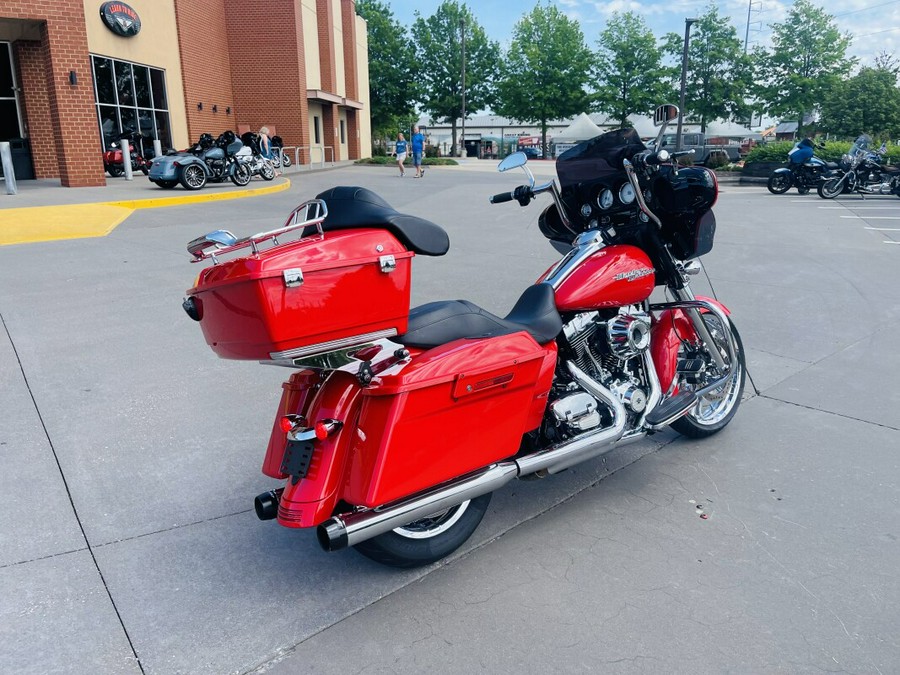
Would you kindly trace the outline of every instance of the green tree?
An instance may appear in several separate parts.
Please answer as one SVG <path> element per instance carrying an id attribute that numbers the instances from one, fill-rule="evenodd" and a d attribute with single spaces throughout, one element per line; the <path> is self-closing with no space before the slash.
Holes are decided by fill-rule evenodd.
<path id="1" fill-rule="evenodd" d="M 685 112 L 700 123 L 700 132 L 705 132 L 708 124 L 713 120 L 744 117 L 750 112 L 744 94 L 752 85 L 751 60 L 744 52 L 741 41 L 734 26 L 726 18 L 719 15 L 717 6 L 709 4 L 705 14 L 693 25 L 689 49 L 689 62 L 686 81 Z M 665 39 L 664 51 L 680 63 L 683 53 L 684 36 L 670 32 Z"/>
<path id="2" fill-rule="evenodd" d="M 762 81 L 757 94 L 772 115 L 798 119 L 798 137 L 801 136 L 804 114 L 812 112 L 832 88 L 839 86 L 840 79 L 848 74 L 855 61 L 845 56 L 851 41 L 850 34 L 841 34 L 836 27 L 833 17 L 807 0 L 796 0 L 783 23 L 773 24 L 772 50 L 758 52 L 758 77 Z"/>
<path id="3" fill-rule="evenodd" d="M 889 68 L 879 68 L 863 67 L 858 74 L 834 87 L 821 105 L 820 129 L 841 137 L 853 138 L 863 132 L 883 141 L 900 136 L 900 90 L 896 86 L 896 73 Z"/>
<path id="4" fill-rule="evenodd" d="M 584 89 L 588 82 L 592 57 L 577 22 L 564 16 L 556 6 L 538 4 L 515 25 L 512 41 L 502 65 L 496 109 L 498 113 L 520 121 L 540 124 L 543 148 L 546 154 L 548 122 L 553 119 L 564 118 L 586 111 L 590 101 Z"/>
<path id="5" fill-rule="evenodd" d="M 500 53 L 498 44 L 488 40 L 484 31 L 466 5 L 452 0 L 445 0 L 430 17 L 424 18 L 417 12 L 413 32 L 420 72 L 421 95 L 420 100 L 423 110 L 436 120 L 451 123 L 453 147 L 457 147 L 457 117 L 491 106 L 494 102 L 494 85 L 498 72 Z M 465 33 L 465 111 L 462 110 L 462 29 Z"/>
<path id="6" fill-rule="evenodd" d="M 657 45 L 655 37 L 641 16 L 633 12 L 614 12 L 599 38 L 594 70 L 600 84 L 598 91 L 593 95 L 594 107 L 617 120 L 624 127 L 629 125 L 628 114 L 648 114 L 659 104 L 672 97 L 673 92 L 667 82 L 673 75 L 673 70 L 664 66 L 662 62 L 662 51 Z"/>
<path id="7" fill-rule="evenodd" d="M 378 0 L 357 0 L 356 11 L 368 24 L 369 79 L 371 120 L 373 137 L 392 137 L 396 131 L 399 123 L 414 117 L 414 104 L 418 96 L 415 73 L 416 67 L 415 53 L 405 28 L 395 20 L 389 7 Z"/>

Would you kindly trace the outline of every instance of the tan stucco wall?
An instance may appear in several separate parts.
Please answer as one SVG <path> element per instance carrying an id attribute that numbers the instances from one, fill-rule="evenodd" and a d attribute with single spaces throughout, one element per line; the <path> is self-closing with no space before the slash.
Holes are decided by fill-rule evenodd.
<path id="1" fill-rule="evenodd" d="M 302 0 L 303 45 L 304 47 L 306 78 L 306 85 L 308 89 L 321 89 L 321 73 L 319 53 L 318 26 L 316 8 L 316 0 Z"/>
<path id="2" fill-rule="evenodd" d="M 310 156 L 313 163 L 321 162 L 323 159 L 323 140 L 325 132 L 322 108 L 321 104 L 309 102 L 309 120 Z M 319 131 L 319 139 L 318 143 L 316 142 L 315 121 L 318 117 Z"/>
<path id="3" fill-rule="evenodd" d="M 364 103 L 364 108 L 358 112 L 359 121 L 360 149 L 361 157 L 366 158 L 371 156 L 372 145 L 371 140 L 371 118 L 369 84 L 367 22 L 357 15 L 356 20 L 357 52 L 357 70 L 359 102 Z"/>
<path id="4" fill-rule="evenodd" d="M 339 146 L 336 150 L 337 158 L 339 160 L 345 160 L 349 158 L 348 141 L 349 127 L 347 121 L 347 112 L 344 108 L 340 109 L 338 122 L 339 130 L 338 136 Z M 341 123 L 343 123 L 343 128 L 344 132 L 342 141 L 340 134 Z"/>
<path id="5" fill-rule="evenodd" d="M 141 20 L 141 31 L 136 36 L 127 38 L 118 36 L 108 29 L 101 19 L 99 10 L 101 3 L 96 0 L 83 0 L 87 31 L 88 47 L 91 54 L 109 57 L 155 67 L 165 70 L 171 132 L 174 147 L 186 147 L 189 143 L 175 11 L 174 0 L 128 0 L 128 4 L 136 11 Z"/>

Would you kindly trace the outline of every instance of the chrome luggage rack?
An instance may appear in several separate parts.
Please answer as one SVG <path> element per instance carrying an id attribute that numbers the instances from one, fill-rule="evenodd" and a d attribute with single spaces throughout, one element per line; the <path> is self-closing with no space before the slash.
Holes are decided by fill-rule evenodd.
<path id="1" fill-rule="evenodd" d="M 186 247 L 192 258 L 191 262 L 195 263 L 211 258 L 214 264 L 220 263 L 216 256 L 249 247 L 255 256 L 260 252 L 259 244 L 270 239 L 273 247 L 281 245 L 277 237 L 296 230 L 301 230 L 308 227 L 315 227 L 319 236 L 325 236 L 322 224 L 328 214 L 326 202 L 320 199 L 313 199 L 305 202 L 296 207 L 287 218 L 283 226 L 273 230 L 262 232 L 240 239 L 228 230 L 217 230 L 192 240 Z"/>

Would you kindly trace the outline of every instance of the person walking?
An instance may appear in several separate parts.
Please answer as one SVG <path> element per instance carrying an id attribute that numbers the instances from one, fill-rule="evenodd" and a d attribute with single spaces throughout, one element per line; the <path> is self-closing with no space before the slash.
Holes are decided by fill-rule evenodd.
<path id="1" fill-rule="evenodd" d="M 425 140 L 424 135 L 421 133 L 418 125 L 413 127 L 413 134 L 411 140 L 412 155 L 413 159 L 413 164 L 416 169 L 416 178 L 424 177 L 424 168 L 422 164 Z"/>
<path id="2" fill-rule="evenodd" d="M 407 155 L 408 144 L 402 132 L 398 134 L 395 146 L 395 151 L 397 163 L 400 171 L 400 177 L 405 176 L 405 170 L 403 165 Z"/>

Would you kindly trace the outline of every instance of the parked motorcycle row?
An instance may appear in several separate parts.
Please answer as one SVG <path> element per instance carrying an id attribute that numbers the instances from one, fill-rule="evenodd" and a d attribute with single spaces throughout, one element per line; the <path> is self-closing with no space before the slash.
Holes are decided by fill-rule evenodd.
<path id="1" fill-rule="evenodd" d="M 878 150 L 870 150 L 871 140 L 867 135 L 860 135 L 847 153 L 843 155 L 839 163 L 826 162 L 814 156 L 814 144 L 808 139 L 801 140 L 789 154 L 789 167 L 776 169 L 769 178 L 767 184 L 768 190 L 774 194 L 782 194 L 795 186 L 800 194 L 805 194 L 814 188 L 822 199 L 832 199 L 841 194 L 851 193 L 888 195 L 893 194 L 900 197 L 900 167 L 891 166 L 883 162 L 887 147 L 883 144 Z"/>
<path id="2" fill-rule="evenodd" d="M 242 238 L 218 229 L 188 243 L 191 262 L 209 261 L 182 304 L 212 350 L 221 358 L 259 361 L 293 369 L 283 386 L 261 471 L 280 484 L 255 498 L 257 516 L 289 528 L 312 528 L 327 552 L 351 547 L 379 563 L 399 567 L 423 566 L 449 555 L 471 536 L 486 512 L 492 493 L 514 479 L 540 480 L 669 427 L 693 439 L 711 436 L 726 427 L 738 411 L 745 382 L 744 348 L 728 309 L 716 299 L 693 295 L 689 280 L 701 270 L 696 259 L 712 250 L 716 224 L 712 209 L 719 191 L 715 173 L 701 166 L 679 166 L 677 157 L 689 153 L 647 148 L 633 129 L 619 129 L 578 144 L 556 159 L 558 178 L 537 185 L 522 151 L 501 161 L 499 171 L 522 170 L 527 183 L 489 198 L 492 204 L 514 201 L 524 208 L 542 194 L 552 199 L 539 218 L 540 231 L 563 256 L 523 293 L 510 312 L 502 319 L 464 300 L 437 301 L 410 309 L 411 259 L 416 255 L 441 256 L 449 251 L 449 234 L 433 222 L 398 212 L 370 189 L 351 186 L 332 187 L 296 208 L 281 227 Z M 661 137 L 679 109 L 669 104 L 656 110 Z M 656 287 L 665 290 L 659 301 L 650 301 Z"/>
<path id="3" fill-rule="evenodd" d="M 151 182 L 165 189 L 171 189 L 180 184 L 187 190 L 198 190 L 211 182 L 216 183 L 230 180 L 236 185 L 245 187 L 255 175 L 269 182 L 275 178 L 277 168 L 290 166 L 292 162 L 289 157 L 276 150 L 273 160 L 262 157 L 258 134 L 249 131 L 239 138 L 231 131 L 226 131 L 214 139 L 211 134 L 202 133 L 196 144 L 183 151 L 171 151 L 160 157 L 153 157 L 152 148 L 147 148 L 144 138 L 138 134 L 131 135 L 129 152 L 133 171 L 140 171 L 149 177 Z M 104 168 L 113 177 L 121 176 L 124 172 L 123 155 L 118 143 L 114 141 L 103 155 Z M 283 143 L 279 137 L 273 137 L 272 148 L 283 148 Z"/>

